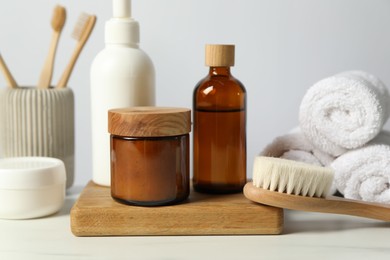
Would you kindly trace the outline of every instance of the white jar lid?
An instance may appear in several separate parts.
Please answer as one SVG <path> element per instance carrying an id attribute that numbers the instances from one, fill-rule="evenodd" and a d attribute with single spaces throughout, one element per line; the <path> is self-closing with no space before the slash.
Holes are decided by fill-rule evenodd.
<path id="1" fill-rule="evenodd" d="M 66 173 L 64 163 L 58 159 L 46 157 L 14 157 L 12 158 L 6 158 L 0 159 L 0 189 L 32 189 L 64 183 L 66 180 Z"/>

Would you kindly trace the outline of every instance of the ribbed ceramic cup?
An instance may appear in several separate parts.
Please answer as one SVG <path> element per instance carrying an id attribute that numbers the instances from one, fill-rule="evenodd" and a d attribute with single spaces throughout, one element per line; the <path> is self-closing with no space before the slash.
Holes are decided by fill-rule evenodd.
<path id="1" fill-rule="evenodd" d="M 74 97 L 71 88 L 57 89 L 53 88 L 49 89 L 41 89 L 30 87 L 20 87 L 15 89 L 8 88 L 4 89 L 0 89 L 0 157 L 40 156 L 57 158 L 63 161 L 66 167 L 67 179 L 66 185 L 68 189 L 73 183 L 74 179 Z"/>

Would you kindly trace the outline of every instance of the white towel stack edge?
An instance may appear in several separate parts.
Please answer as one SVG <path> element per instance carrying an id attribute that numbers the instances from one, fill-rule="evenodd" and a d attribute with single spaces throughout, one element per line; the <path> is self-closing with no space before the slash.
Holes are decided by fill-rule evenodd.
<path id="1" fill-rule="evenodd" d="M 300 109 L 300 129 L 278 137 L 263 150 L 259 155 L 279 157 L 313 164 L 332 167 L 335 172 L 335 176 L 332 191 L 340 191 L 346 198 L 390 204 L 390 132 L 382 129 L 390 114 L 390 96 L 387 88 L 378 78 L 371 74 L 363 71 L 347 71 L 322 80 L 313 85 L 307 92 L 302 101 Z"/>

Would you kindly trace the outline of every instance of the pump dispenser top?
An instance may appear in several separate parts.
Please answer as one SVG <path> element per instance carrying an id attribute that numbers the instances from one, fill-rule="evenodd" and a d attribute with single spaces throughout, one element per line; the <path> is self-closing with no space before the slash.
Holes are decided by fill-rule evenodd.
<path id="1" fill-rule="evenodd" d="M 113 17 L 116 18 L 127 18 L 131 17 L 131 0 L 113 0 Z"/>
<path id="2" fill-rule="evenodd" d="M 131 0 L 113 0 L 113 18 L 107 21 L 105 27 L 105 44 L 117 44 L 138 45 L 139 41 L 139 26 L 138 22 L 131 18 Z"/>

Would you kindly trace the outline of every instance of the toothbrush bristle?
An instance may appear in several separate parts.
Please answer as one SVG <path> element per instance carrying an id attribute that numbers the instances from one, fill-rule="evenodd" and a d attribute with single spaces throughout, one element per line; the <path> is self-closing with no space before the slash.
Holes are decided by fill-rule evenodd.
<path id="1" fill-rule="evenodd" d="M 284 159 L 258 156 L 255 159 L 253 171 L 253 182 L 254 186 L 265 189 L 290 194 L 313 197 L 325 197 L 328 193 L 332 183 L 334 174 L 332 169 Z"/>
<path id="2" fill-rule="evenodd" d="M 65 23 L 66 19 L 66 10 L 63 6 L 57 5 L 54 9 L 52 18 L 51 23 L 52 28 L 56 31 L 60 31 L 63 27 Z"/>
<path id="3" fill-rule="evenodd" d="M 72 38 L 77 39 L 75 40 L 80 40 L 84 33 L 86 29 L 88 21 L 89 21 L 90 15 L 86 13 L 81 13 L 77 21 L 73 31 L 72 34 Z"/>

